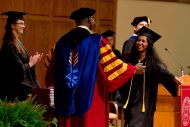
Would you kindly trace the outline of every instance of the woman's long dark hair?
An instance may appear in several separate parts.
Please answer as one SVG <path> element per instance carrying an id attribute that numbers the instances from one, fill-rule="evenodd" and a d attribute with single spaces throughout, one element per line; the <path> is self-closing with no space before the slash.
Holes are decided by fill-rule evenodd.
<path id="1" fill-rule="evenodd" d="M 18 36 L 14 35 L 17 33 L 13 33 L 11 26 L 11 24 L 15 24 L 13 23 L 7 22 L 6 26 L 5 27 L 5 31 L 6 29 L 4 36 L 3 35 L 3 40 L 2 47 L 5 47 L 3 46 L 11 44 L 15 45 L 15 46 L 19 53 L 24 53 L 25 51 L 23 47 L 23 46 L 20 45 L 18 41 Z M 16 24 L 16 21 L 15 22 Z"/>
<path id="2" fill-rule="evenodd" d="M 146 36 L 147 39 L 148 45 L 145 58 L 146 64 L 146 69 L 148 69 L 147 71 L 149 71 L 149 69 L 155 69 L 153 70 L 156 71 L 157 69 L 156 65 L 158 65 L 160 63 L 164 65 L 166 68 L 166 66 L 159 57 L 157 53 L 155 48 L 154 48 L 152 40 L 148 37 Z M 140 57 L 140 53 L 138 51 L 136 46 L 137 40 L 138 40 L 140 36 L 144 36 L 146 35 L 139 35 L 135 41 L 132 47 L 131 52 L 127 58 L 126 56 L 126 62 L 129 62 L 133 64 L 134 65 L 138 63 Z M 149 68 L 150 67 L 152 68 Z"/>

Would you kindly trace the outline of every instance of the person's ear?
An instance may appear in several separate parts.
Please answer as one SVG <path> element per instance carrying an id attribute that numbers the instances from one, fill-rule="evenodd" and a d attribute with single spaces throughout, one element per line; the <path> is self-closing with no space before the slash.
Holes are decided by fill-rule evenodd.
<path id="1" fill-rule="evenodd" d="M 136 31 L 137 31 L 137 26 L 133 26 L 133 30 Z"/>
<path id="2" fill-rule="evenodd" d="M 90 24 L 94 24 L 95 23 L 94 19 L 90 16 L 89 18 L 88 16 L 88 20 Z"/>
<path id="3" fill-rule="evenodd" d="M 91 22 L 91 17 L 89 15 L 88 20 L 88 22 L 91 23 L 92 21 Z"/>
<path id="4" fill-rule="evenodd" d="M 95 21 L 91 16 L 91 19 L 92 23 L 95 23 Z"/>
<path id="5" fill-rule="evenodd" d="M 15 29 L 16 25 L 17 24 L 11 24 L 11 29 Z"/>

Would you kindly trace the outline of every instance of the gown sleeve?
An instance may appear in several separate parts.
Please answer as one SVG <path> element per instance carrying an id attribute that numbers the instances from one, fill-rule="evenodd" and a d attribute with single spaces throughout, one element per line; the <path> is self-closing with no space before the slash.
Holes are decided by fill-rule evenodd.
<path id="1" fill-rule="evenodd" d="M 175 77 L 167 68 L 160 64 L 158 65 L 160 69 L 158 70 L 160 70 L 159 83 L 161 83 L 172 95 L 173 96 L 177 96 L 177 89 L 178 89 L 177 85 L 174 80 L 174 76 Z"/>
<path id="2" fill-rule="evenodd" d="M 103 79 L 103 83 L 108 92 L 112 92 L 114 91 L 123 85 L 128 81 L 129 81 L 135 72 L 136 71 L 136 67 L 131 64 L 124 63 L 124 62 L 116 57 L 107 41 L 103 38 L 102 39 L 100 46 L 100 59 L 98 67 Z"/>

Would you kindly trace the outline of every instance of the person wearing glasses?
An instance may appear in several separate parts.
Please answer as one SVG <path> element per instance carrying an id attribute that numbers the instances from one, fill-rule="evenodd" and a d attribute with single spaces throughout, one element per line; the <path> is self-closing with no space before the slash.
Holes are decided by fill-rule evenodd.
<path id="1" fill-rule="evenodd" d="M 24 32 L 25 26 L 26 25 L 23 16 L 27 14 L 28 13 L 22 12 L 13 11 L 9 11 L 1 14 L 2 15 L 8 16 L 7 21 L 5 28 L 5 33 L 3 37 L 3 42 L 1 47 L 0 56 L 0 95 L 1 99 L 7 98 L 10 101 L 14 101 L 16 97 L 20 100 L 25 100 L 30 92 L 31 94 L 32 87 L 40 87 L 36 78 L 36 75 L 35 66 L 41 59 L 44 53 L 40 53 L 36 52 L 33 56 L 29 56 L 21 40 L 21 36 Z"/>

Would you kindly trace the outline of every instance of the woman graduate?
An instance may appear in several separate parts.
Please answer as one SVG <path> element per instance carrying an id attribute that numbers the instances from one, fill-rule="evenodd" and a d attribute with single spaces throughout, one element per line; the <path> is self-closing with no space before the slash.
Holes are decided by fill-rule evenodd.
<path id="1" fill-rule="evenodd" d="M 28 13 L 12 11 L 11 11 L 6 12 L 1 14 L 4 15 L 8 16 L 7 21 L 5 28 L 5 33 L 3 37 L 3 41 L 0 53 L 0 98 L 4 99 L 6 96 L 8 100 L 14 100 L 17 96 L 19 100 L 23 100 L 26 99 L 28 94 L 31 93 L 32 87 L 39 87 L 36 77 L 35 69 L 35 65 L 41 60 L 43 54 L 41 54 L 37 52 L 32 56 L 29 59 L 29 56 L 19 37 L 23 33 L 25 26 L 25 22 L 23 16 L 24 15 Z"/>
<path id="2" fill-rule="evenodd" d="M 165 65 L 160 59 L 156 53 L 155 49 L 154 48 L 154 44 L 161 36 L 156 33 L 148 28 L 146 27 L 142 27 L 137 33 L 138 35 L 136 40 L 132 48 L 132 50 L 130 56 L 126 57 L 126 62 L 130 62 L 134 65 L 138 63 L 141 63 L 146 66 L 146 68 L 143 75 L 134 75 L 132 79 L 125 85 L 120 88 L 121 100 L 122 100 L 124 105 L 125 123 L 125 127 L 128 125 L 128 127 L 153 127 L 153 121 L 154 113 L 156 108 L 156 104 L 158 85 L 160 83 L 164 85 L 164 86 L 173 96 L 177 96 L 177 84 L 182 84 L 181 80 L 180 80 L 167 70 L 166 66 Z"/>

